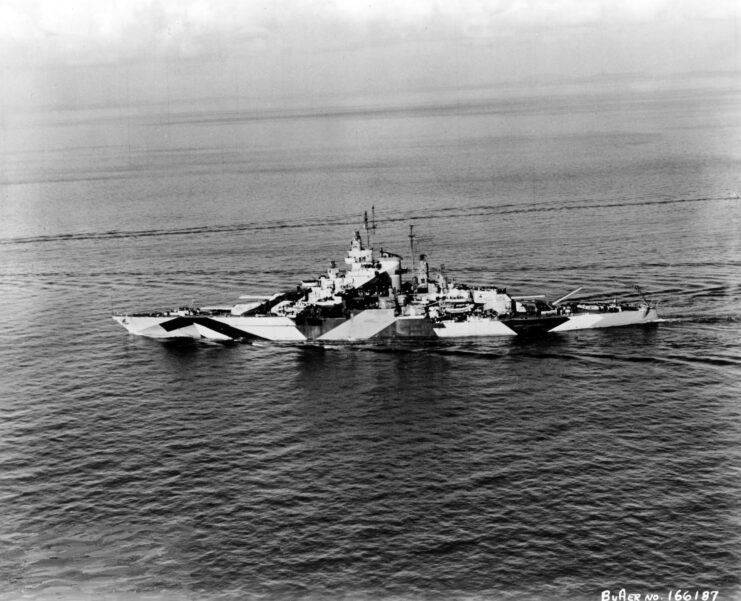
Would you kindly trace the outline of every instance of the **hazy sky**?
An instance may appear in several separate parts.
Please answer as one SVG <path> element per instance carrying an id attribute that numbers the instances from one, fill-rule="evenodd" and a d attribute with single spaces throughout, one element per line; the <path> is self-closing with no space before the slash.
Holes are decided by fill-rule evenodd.
<path id="1" fill-rule="evenodd" d="M 739 37 L 741 6 L 738 0 L 117 0 L 0 0 L 0 67 L 3 77 L 2 108 L 7 111 L 36 106 L 109 105 L 222 97 L 260 104 L 318 104 L 425 90 L 483 87 L 509 82 L 541 82 L 626 73 L 657 77 L 695 71 L 738 70 L 741 66 Z"/>

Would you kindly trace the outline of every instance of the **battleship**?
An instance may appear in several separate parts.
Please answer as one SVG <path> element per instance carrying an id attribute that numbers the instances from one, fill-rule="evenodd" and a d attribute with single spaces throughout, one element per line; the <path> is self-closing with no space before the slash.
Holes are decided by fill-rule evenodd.
<path id="1" fill-rule="evenodd" d="M 243 295 L 233 304 L 226 306 L 183 307 L 165 311 L 113 315 L 113 319 L 132 334 L 160 339 L 189 338 L 220 340 L 299 342 L 341 342 L 538 335 L 576 330 L 647 324 L 658 320 L 656 306 L 635 286 L 642 301 L 636 303 L 572 300 L 582 287 L 551 302 L 544 295 L 526 296 L 510 295 L 505 288 L 469 285 L 451 281 L 442 266 L 432 278 L 426 255 L 422 255 L 407 269 L 402 266 L 403 256 L 380 249 L 377 254 L 371 246 L 371 233 L 376 233 L 375 214 L 369 223 L 367 211 L 364 218 L 365 244 L 359 229 L 355 231 L 342 270 L 333 261 L 322 276 L 301 281 L 294 289 L 269 295 Z M 412 257 L 416 257 L 414 229 L 410 226 L 409 237 Z"/>

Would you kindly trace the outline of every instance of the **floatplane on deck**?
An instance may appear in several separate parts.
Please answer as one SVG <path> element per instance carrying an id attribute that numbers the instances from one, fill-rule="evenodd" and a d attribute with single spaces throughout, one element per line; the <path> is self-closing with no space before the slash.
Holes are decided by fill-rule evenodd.
<path id="1" fill-rule="evenodd" d="M 186 337 L 218 340 L 323 341 L 327 342 L 529 335 L 651 323 L 659 320 L 655 304 L 647 299 L 636 285 L 641 301 L 635 305 L 614 301 L 596 302 L 570 301 L 582 288 L 549 302 L 544 296 L 511 296 L 504 288 L 476 287 L 450 282 L 442 267 L 432 279 L 426 256 L 421 254 L 410 270 L 402 268 L 402 256 L 381 249 L 377 254 L 370 245 L 370 234 L 375 232 L 375 215 L 370 223 L 365 213 L 366 245 L 359 231 L 355 231 L 345 262 L 346 270 L 340 270 L 333 261 L 326 272 L 317 278 L 303 281 L 293 290 L 267 296 L 244 295 L 232 306 L 185 307 L 161 312 L 114 314 L 113 319 L 133 334 L 162 339 Z M 413 258 L 415 254 L 415 235 L 411 225 L 409 236 Z M 412 281 L 404 281 L 403 275 L 413 273 Z"/>

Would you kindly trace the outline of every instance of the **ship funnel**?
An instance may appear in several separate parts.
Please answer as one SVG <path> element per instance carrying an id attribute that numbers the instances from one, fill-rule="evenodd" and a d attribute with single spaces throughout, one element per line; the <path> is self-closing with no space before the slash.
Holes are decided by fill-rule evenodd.
<path id="1" fill-rule="evenodd" d="M 389 253 L 383 253 L 379 261 L 381 267 L 381 271 L 388 273 L 391 279 L 391 288 L 398 292 L 401 288 L 401 275 L 402 271 L 401 266 L 401 258 L 397 255 Z"/>
<path id="2" fill-rule="evenodd" d="M 429 280 L 429 266 L 425 254 L 420 254 L 419 261 L 417 269 L 417 281 L 419 287 L 427 287 Z"/>
<path id="3" fill-rule="evenodd" d="M 437 280 L 437 286 L 441 292 L 447 292 L 448 286 L 447 278 L 445 274 L 445 266 L 441 264 L 438 271 Z"/>

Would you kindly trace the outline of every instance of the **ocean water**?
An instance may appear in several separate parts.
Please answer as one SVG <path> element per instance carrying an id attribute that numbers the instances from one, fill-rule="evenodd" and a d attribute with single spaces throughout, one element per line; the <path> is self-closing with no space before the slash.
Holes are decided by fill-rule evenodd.
<path id="1" fill-rule="evenodd" d="M 723 601 L 741 596 L 741 89 L 717 86 L 572 90 L 568 93 L 480 91 L 452 100 L 408 99 L 360 106 L 261 111 L 224 103 L 44 111 L 11 116 L 3 125 L 0 227 L 0 600 L 564 599 L 598 600 L 606 590 L 668 597 L 671 591 L 716 592 Z M 581 285 L 590 298 L 635 298 L 634 282 L 658 302 L 662 321 L 655 325 L 568 333 L 535 340 L 488 339 L 419 344 L 303 345 L 157 341 L 130 336 L 110 319 L 110 313 L 233 301 L 239 294 L 272 292 L 324 271 L 330 259 L 340 259 L 371 205 L 379 222 L 373 245 L 409 256 L 408 225 L 415 225 L 417 248 L 459 282 L 506 286 L 511 293 L 561 295 Z"/>

